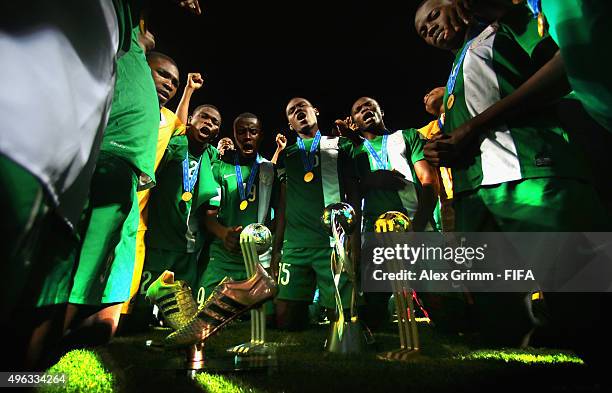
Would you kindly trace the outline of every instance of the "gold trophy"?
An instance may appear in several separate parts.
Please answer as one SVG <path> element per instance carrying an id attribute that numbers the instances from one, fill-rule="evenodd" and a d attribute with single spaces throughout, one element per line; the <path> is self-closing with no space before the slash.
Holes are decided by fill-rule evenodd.
<path id="1" fill-rule="evenodd" d="M 331 325 L 330 334 L 325 344 L 325 349 L 329 352 L 347 354 L 363 352 L 371 341 L 371 334 L 365 335 L 370 332 L 360 324 L 356 312 L 356 276 L 354 262 L 349 252 L 349 237 L 356 225 L 354 209 L 348 203 L 335 203 L 327 206 L 324 210 L 322 217 L 322 223 L 333 239 L 334 246 L 331 257 L 331 272 L 335 287 L 335 293 L 337 320 Z M 350 310 L 349 316 L 350 320 L 346 321 L 339 287 L 341 275 L 344 271 L 347 275 L 352 286 Z"/>
<path id="2" fill-rule="evenodd" d="M 247 225 L 240 235 L 240 243 L 248 279 L 255 275 L 257 265 L 260 263 L 259 256 L 264 253 L 271 247 L 272 237 L 270 230 L 265 225 L 258 223 Z M 264 307 L 266 306 L 262 306 L 257 309 L 251 310 L 251 341 L 230 348 L 226 351 L 240 355 L 263 355 L 268 353 L 270 349 L 270 343 L 266 343 L 266 317 Z"/>
<path id="3" fill-rule="evenodd" d="M 419 339 L 415 316 L 413 297 L 413 291 L 408 280 L 392 280 L 392 287 L 398 321 L 400 344 L 399 349 L 379 354 L 378 358 L 389 360 L 406 360 L 419 352 Z M 375 223 L 375 233 L 407 232 L 412 230 L 412 224 L 409 218 L 403 213 L 395 211 L 390 211 L 379 216 Z M 401 264 L 395 260 L 386 262 L 390 273 L 399 273 L 401 269 Z"/>

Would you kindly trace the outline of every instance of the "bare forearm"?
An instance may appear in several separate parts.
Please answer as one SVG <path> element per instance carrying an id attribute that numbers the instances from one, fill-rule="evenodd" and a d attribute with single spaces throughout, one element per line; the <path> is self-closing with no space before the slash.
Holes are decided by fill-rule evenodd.
<path id="1" fill-rule="evenodd" d="M 522 117 L 540 109 L 550 104 L 568 94 L 571 90 L 567 77 L 562 59 L 558 51 L 546 64 L 511 94 L 496 103 L 480 114 L 469 121 L 469 127 L 479 132 L 494 128 L 499 125 L 513 120 L 518 117 Z"/>
<path id="2" fill-rule="evenodd" d="M 437 195 L 433 184 L 422 185 L 422 189 L 420 193 L 419 204 L 417 211 L 413 220 L 413 226 L 415 231 L 423 231 L 433 214 L 434 209 L 437 202 Z"/>
<path id="3" fill-rule="evenodd" d="M 218 238 L 223 240 L 224 236 L 227 231 L 227 227 L 226 227 L 219 223 L 216 216 L 217 212 L 209 211 L 205 219 L 205 225 L 208 231 Z"/>
<path id="4" fill-rule="evenodd" d="M 177 108 L 176 114 L 179 119 L 183 124 L 187 124 L 189 114 L 189 110 L 190 100 L 194 90 L 190 88 L 186 87 L 184 90 L 181 100 Z"/>
<path id="5" fill-rule="evenodd" d="M 271 160 L 272 163 L 276 165 L 277 161 L 279 156 L 282 151 L 283 150 L 279 147 L 278 146 Z"/>

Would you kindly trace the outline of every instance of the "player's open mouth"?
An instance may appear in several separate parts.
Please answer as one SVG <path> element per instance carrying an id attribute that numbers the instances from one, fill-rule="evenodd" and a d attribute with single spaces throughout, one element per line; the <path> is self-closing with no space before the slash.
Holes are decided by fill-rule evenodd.
<path id="1" fill-rule="evenodd" d="M 160 89 L 157 90 L 158 96 L 159 98 L 163 98 L 163 99 L 167 100 L 170 98 L 170 94 L 167 91 Z"/>
<path id="2" fill-rule="evenodd" d="M 435 44 L 439 45 L 441 42 L 444 36 L 444 29 L 441 29 L 437 31 L 434 36 L 434 40 Z"/>
<path id="3" fill-rule="evenodd" d="M 365 113 L 363 117 L 364 122 L 368 122 L 375 119 L 375 115 L 374 112 L 370 111 L 369 111 Z"/>
<path id="4" fill-rule="evenodd" d="M 306 119 L 306 115 L 305 112 L 299 112 L 296 116 L 297 120 L 300 121 L 304 120 Z"/>
<path id="5" fill-rule="evenodd" d="M 250 153 L 254 152 L 254 146 L 253 144 L 249 142 L 250 143 L 245 143 L 242 145 L 242 149 L 244 153 Z"/>
<path id="6" fill-rule="evenodd" d="M 209 138 L 211 134 L 211 130 L 208 127 L 204 126 L 203 127 L 199 129 L 199 137 L 204 140 L 208 139 Z"/>

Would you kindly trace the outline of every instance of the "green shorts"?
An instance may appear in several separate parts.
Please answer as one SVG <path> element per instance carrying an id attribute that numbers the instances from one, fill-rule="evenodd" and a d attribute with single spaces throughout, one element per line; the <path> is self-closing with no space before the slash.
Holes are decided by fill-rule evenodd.
<path id="1" fill-rule="evenodd" d="M 331 267 L 331 248 L 290 248 L 283 250 L 282 260 L 279 267 L 279 293 L 277 298 L 283 300 L 312 302 L 316 288 L 319 287 L 319 304 L 327 308 L 335 308 L 335 287 Z M 349 307 L 350 305 L 352 287 L 345 273 L 340 276 L 339 286 L 343 307 Z"/>
<path id="2" fill-rule="evenodd" d="M 573 179 L 551 177 L 528 179 L 491 186 L 483 186 L 473 191 L 456 195 L 453 204 L 455 211 L 455 230 L 459 232 L 572 232 L 589 231 L 606 231 L 608 224 L 607 214 L 593 188 L 589 183 Z"/>
<path id="3" fill-rule="evenodd" d="M 153 248 L 146 248 L 145 255 L 145 259 L 139 289 L 133 300 L 134 305 L 138 305 L 147 303 L 144 298 L 148 287 L 166 270 L 173 271 L 175 280 L 181 280 L 187 282 L 194 292 L 194 297 L 197 293 L 197 287 L 195 287 L 197 274 L 198 253 L 191 253 Z"/>
<path id="4" fill-rule="evenodd" d="M 127 301 L 129 298 L 135 259 L 135 239 L 138 223 L 138 202 L 136 196 L 137 177 L 129 162 L 101 151 L 92 180 L 89 201 L 82 224 L 81 241 L 76 263 L 73 285 L 70 292 L 69 302 L 76 304 L 97 305 Z"/>
<path id="5" fill-rule="evenodd" d="M 3 316 L 7 315 L 4 311 L 21 303 L 21 298 L 28 276 L 32 269 L 32 253 L 40 237 L 44 238 L 46 234 L 41 232 L 41 223 L 48 210 L 41 184 L 31 173 L 5 156 L 0 155 L 0 208 L 3 213 L 3 217 L 0 221 L 0 233 L 2 233 L 2 244 L 0 248 L 0 272 L 4 280 L 0 296 L 0 310 Z"/>

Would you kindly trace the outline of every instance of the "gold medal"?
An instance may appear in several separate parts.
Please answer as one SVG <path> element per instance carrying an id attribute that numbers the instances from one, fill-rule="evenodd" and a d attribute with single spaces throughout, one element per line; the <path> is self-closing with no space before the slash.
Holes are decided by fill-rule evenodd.
<path id="1" fill-rule="evenodd" d="M 243 200 L 240 204 L 239 207 L 241 211 L 242 211 L 246 210 L 248 206 L 248 202 L 247 200 Z"/>
<path id="2" fill-rule="evenodd" d="M 184 192 L 182 195 L 182 200 L 186 202 L 191 200 L 192 198 L 192 193 L 190 192 Z"/>
<path id="3" fill-rule="evenodd" d="M 546 21 L 545 17 L 541 11 L 538 15 L 537 19 L 538 27 L 538 32 L 541 38 L 542 37 L 543 37 L 545 33 L 546 27 Z"/>
<path id="4" fill-rule="evenodd" d="M 454 94 L 450 94 L 448 97 L 447 104 L 447 109 L 451 109 L 452 108 L 454 104 L 455 98 Z"/>
<path id="5" fill-rule="evenodd" d="M 314 175 L 312 171 L 308 171 L 304 176 L 304 181 L 308 183 L 312 181 L 314 177 Z"/>

